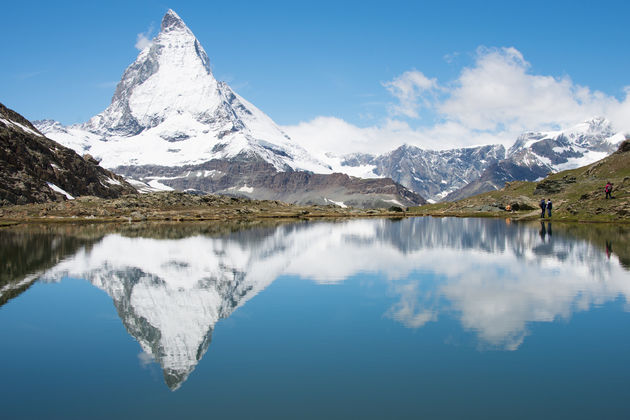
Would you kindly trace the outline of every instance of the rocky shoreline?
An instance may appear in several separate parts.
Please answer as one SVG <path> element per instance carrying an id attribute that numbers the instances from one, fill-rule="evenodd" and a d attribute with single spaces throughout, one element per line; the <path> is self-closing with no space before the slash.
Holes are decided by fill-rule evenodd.
<path id="1" fill-rule="evenodd" d="M 176 222 L 272 219 L 377 217 L 400 216 L 406 214 L 402 208 L 393 206 L 388 209 L 370 209 L 344 208 L 333 205 L 292 205 L 278 201 L 260 200 L 252 200 L 244 198 L 216 195 L 199 195 L 180 192 L 158 192 L 148 194 L 128 195 L 114 199 L 104 199 L 91 196 L 87 196 L 61 202 L 52 202 L 0 207 L 0 226 L 20 223 L 65 222 L 131 222 L 154 221 Z"/>

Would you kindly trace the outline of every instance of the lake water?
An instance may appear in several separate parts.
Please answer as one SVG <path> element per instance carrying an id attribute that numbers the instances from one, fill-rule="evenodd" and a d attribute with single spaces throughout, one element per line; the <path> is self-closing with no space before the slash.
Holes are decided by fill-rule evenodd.
<path id="1" fill-rule="evenodd" d="M 0 356 L 1 360 L 0 411 L 2 418 L 495 418 L 630 418 L 630 227 L 607 225 L 522 224 L 500 220 L 413 218 L 396 220 L 361 220 L 270 225 L 103 225 L 14 228 L 0 229 Z"/>

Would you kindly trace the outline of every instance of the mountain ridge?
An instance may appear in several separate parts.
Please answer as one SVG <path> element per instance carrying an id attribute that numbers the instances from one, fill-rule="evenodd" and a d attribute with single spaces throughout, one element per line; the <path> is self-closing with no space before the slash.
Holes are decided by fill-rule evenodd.
<path id="1" fill-rule="evenodd" d="M 412 213 L 427 215 L 448 216 L 491 216 L 521 219 L 540 219 L 538 204 L 541 199 L 551 199 L 553 203 L 553 221 L 627 222 L 630 215 L 630 137 L 619 145 L 617 151 L 596 162 L 583 166 L 554 173 L 538 181 L 509 181 L 500 189 L 485 192 L 453 202 L 446 202 L 410 209 Z M 613 183 L 613 199 L 605 199 L 604 188 L 607 182 Z M 506 211 L 508 204 L 511 211 Z"/>
<path id="2" fill-rule="evenodd" d="M 138 192 L 121 177 L 99 166 L 97 161 L 89 155 L 81 157 L 71 149 L 45 137 L 24 117 L 0 103 L 0 206 L 12 204 L 22 204 L 51 201 L 61 201 L 84 195 L 90 195 L 106 198 L 116 198 L 126 194 L 134 194 Z"/>
<path id="3" fill-rule="evenodd" d="M 211 193 L 225 193 L 257 199 L 274 199 L 297 203 L 387 207 L 394 203 L 403 207 L 424 203 L 424 198 L 397 185 L 391 180 L 358 180 L 348 177 L 332 176 L 332 168 L 314 157 L 293 140 L 264 113 L 236 93 L 225 83 L 217 81 L 213 76 L 207 54 L 195 36 L 175 12 L 170 9 L 163 18 L 161 31 L 124 72 L 109 106 L 84 124 L 67 127 L 50 120 L 36 122 L 40 130 L 61 143 L 102 160 L 102 165 L 136 181 L 135 185 L 145 190 L 166 189 L 194 190 Z M 282 192 L 276 182 L 280 177 L 287 183 L 302 183 L 303 191 Z M 226 161 L 245 169 L 240 175 L 225 166 Z M 201 175 L 191 177 L 191 169 Z M 261 168 L 258 174 L 250 173 Z"/>
<path id="4" fill-rule="evenodd" d="M 438 201 L 448 194 L 463 187 L 477 178 L 489 166 L 505 157 L 505 148 L 501 145 L 489 145 L 443 150 L 436 150 L 424 149 L 411 145 L 405 144 L 389 152 L 381 155 L 353 154 L 344 156 L 341 165 L 350 167 L 369 166 L 375 175 L 392 178 L 393 180 L 427 198 L 431 201 Z"/>
<path id="5" fill-rule="evenodd" d="M 508 150 L 506 158 L 492 164 L 481 173 L 479 177 L 462 188 L 446 196 L 443 201 L 455 201 L 478 194 L 502 188 L 506 182 L 519 181 L 533 181 L 544 178 L 549 174 L 576 168 L 593 163 L 613 153 L 624 139 L 623 135 L 615 131 L 609 121 L 602 117 L 595 117 L 564 130 L 545 132 L 526 132 L 519 136 L 512 147 Z"/>

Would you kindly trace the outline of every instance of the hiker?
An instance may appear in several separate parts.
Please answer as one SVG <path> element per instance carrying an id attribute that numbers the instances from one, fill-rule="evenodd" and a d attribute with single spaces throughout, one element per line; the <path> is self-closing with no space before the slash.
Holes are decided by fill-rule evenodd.
<path id="1" fill-rule="evenodd" d="M 539 205 L 541 209 L 541 218 L 544 218 L 545 216 L 546 202 L 544 198 L 543 198 L 540 203 Z"/>
<path id="2" fill-rule="evenodd" d="M 548 217 L 551 218 L 552 214 L 552 203 L 551 199 L 548 199 L 546 206 L 548 213 Z"/>
<path id="3" fill-rule="evenodd" d="M 611 198 L 611 199 L 613 198 L 612 195 L 613 184 L 612 184 L 609 182 L 608 181 L 605 187 L 605 192 L 606 196 L 605 197 L 606 199 Z"/>

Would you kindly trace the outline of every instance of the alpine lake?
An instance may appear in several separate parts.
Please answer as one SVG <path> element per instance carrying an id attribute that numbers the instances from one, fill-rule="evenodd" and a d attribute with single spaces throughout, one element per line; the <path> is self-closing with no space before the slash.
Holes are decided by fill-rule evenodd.
<path id="1" fill-rule="evenodd" d="M 3 364 L 0 385 L 0 417 L 6 419 L 93 418 L 249 418 L 348 418 L 613 419 L 630 418 L 630 225 L 535 222 L 520 223 L 493 219 L 420 217 L 286 223 L 58 224 L 0 228 L 0 356 Z"/>

